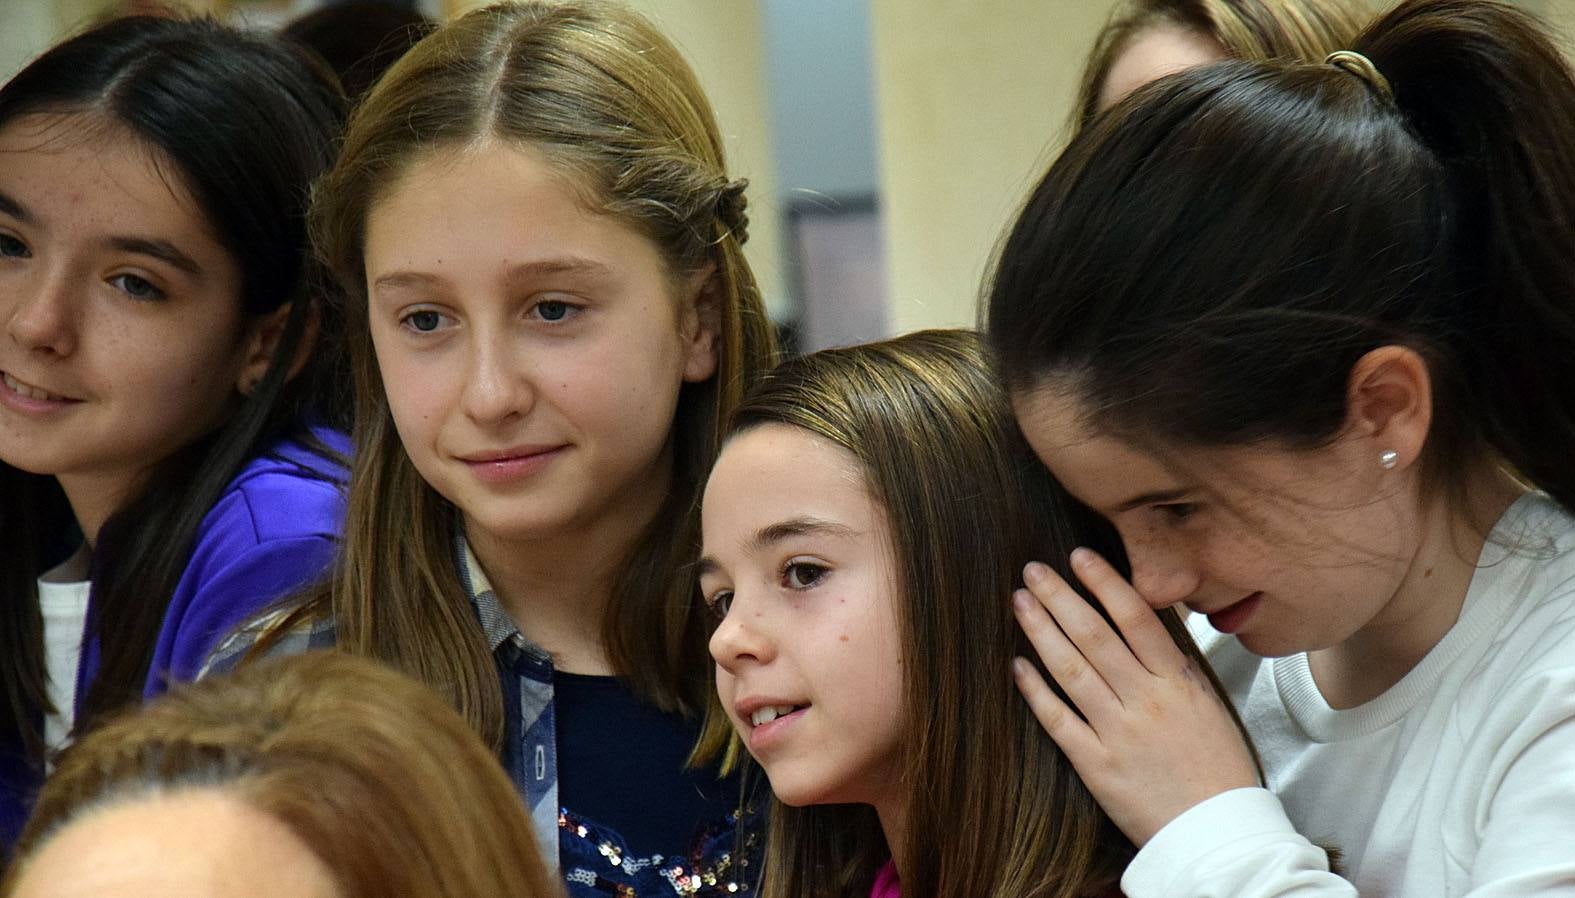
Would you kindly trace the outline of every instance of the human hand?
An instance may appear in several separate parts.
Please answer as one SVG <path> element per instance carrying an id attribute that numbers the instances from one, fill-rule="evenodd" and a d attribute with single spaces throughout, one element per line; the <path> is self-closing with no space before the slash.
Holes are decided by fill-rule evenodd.
<path id="1" fill-rule="evenodd" d="M 1026 590 L 1018 590 L 1012 598 L 1017 619 L 1045 666 L 1075 708 L 1056 695 L 1034 666 L 1021 657 L 1014 662 L 1014 679 L 1038 720 L 1068 758 L 1089 789 L 1119 828 L 1140 848 L 1165 825 L 1195 804 L 1229 790 L 1259 785 L 1255 762 L 1232 716 L 1202 670 L 1179 649 L 1152 608 L 1105 560 L 1089 549 L 1077 549 L 1071 556 L 1073 571 L 1108 612 L 1120 635 L 1088 602 L 1045 565 L 1034 563 L 1025 568 Z"/>

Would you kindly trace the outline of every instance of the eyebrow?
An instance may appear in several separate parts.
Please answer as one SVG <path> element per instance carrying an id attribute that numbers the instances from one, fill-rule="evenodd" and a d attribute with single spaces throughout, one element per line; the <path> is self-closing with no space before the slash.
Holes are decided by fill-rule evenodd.
<path id="1" fill-rule="evenodd" d="M 3 192 L 0 192 L 0 212 L 5 214 L 24 223 L 32 223 L 32 216 L 18 201 Z"/>
<path id="2" fill-rule="evenodd" d="M 562 257 L 521 263 L 510 267 L 505 276 L 509 280 L 565 273 L 604 276 L 611 273 L 611 269 L 601 262 L 581 257 Z M 413 271 L 395 271 L 377 277 L 372 283 L 372 289 L 386 288 L 395 289 L 414 287 L 429 287 L 443 282 L 443 278 L 436 275 Z"/>
<path id="3" fill-rule="evenodd" d="M 1131 498 L 1117 505 L 1115 509 L 1119 512 L 1129 511 L 1145 505 L 1171 503 L 1183 498 L 1189 494 L 1190 490 L 1182 488 L 1167 490 L 1151 491 Z"/>
<path id="4" fill-rule="evenodd" d="M 191 275 L 199 277 L 204 273 L 201 266 L 188 255 L 180 250 L 173 244 L 165 240 L 123 236 L 109 238 L 107 242 L 112 248 L 127 252 L 149 256 L 163 261 Z"/>
<path id="5" fill-rule="evenodd" d="M 845 539 L 858 536 L 858 532 L 844 525 L 827 520 L 811 517 L 798 517 L 769 525 L 759 530 L 746 544 L 746 550 L 751 553 L 758 553 L 790 538 L 809 535 L 819 535 Z M 699 577 L 714 572 L 721 567 L 714 557 L 707 555 L 698 560 L 696 571 Z"/>

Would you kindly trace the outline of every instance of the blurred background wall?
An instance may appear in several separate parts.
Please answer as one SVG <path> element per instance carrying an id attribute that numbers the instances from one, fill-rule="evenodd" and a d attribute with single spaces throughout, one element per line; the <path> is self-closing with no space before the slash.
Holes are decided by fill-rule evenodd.
<path id="1" fill-rule="evenodd" d="M 991 253 L 1018 204 L 1064 140 L 1076 82 L 1089 45 L 1114 0 L 630 0 L 658 21 L 688 54 L 717 107 L 735 175 L 750 178 L 750 252 L 773 312 L 806 349 L 922 327 L 970 325 Z M 54 40 L 107 11 L 153 0 L 0 0 L 0 78 L 7 77 Z M 271 27 L 332 0 L 165 0 L 171 4 Z M 1568 35 L 1575 35 L 1575 0 L 1518 0 Z M 442 18 L 479 5 L 475 0 L 396 0 Z"/>

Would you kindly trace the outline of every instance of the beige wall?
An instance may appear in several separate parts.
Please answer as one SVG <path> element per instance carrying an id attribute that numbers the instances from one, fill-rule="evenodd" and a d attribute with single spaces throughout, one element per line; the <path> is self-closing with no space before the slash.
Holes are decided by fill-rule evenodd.
<path id="1" fill-rule="evenodd" d="M 895 333 L 921 327 L 972 325 L 982 275 L 1003 229 L 1064 138 L 1077 78 L 1090 44 L 1113 4 L 1109 0 L 872 0 L 882 197 L 886 227 L 891 328 Z"/>

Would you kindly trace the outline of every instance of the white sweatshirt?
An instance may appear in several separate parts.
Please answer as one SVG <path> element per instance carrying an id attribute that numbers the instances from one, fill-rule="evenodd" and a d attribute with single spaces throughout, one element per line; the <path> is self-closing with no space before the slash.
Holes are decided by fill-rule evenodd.
<path id="1" fill-rule="evenodd" d="M 1327 705 L 1311 678 L 1305 654 L 1270 660 L 1254 656 L 1194 614 L 1193 628 L 1262 753 L 1269 789 L 1238 789 L 1202 802 L 1168 824 L 1141 850 L 1121 880 L 1128 898 L 1256 898 L 1260 896 L 1399 898 L 1575 896 L 1575 521 L 1543 495 L 1518 499 L 1492 532 L 1456 623 L 1414 669 L 1383 695 L 1357 708 L 1336 711 Z M 1333 875 L 1316 843 L 1340 849 L 1346 879 Z"/>

